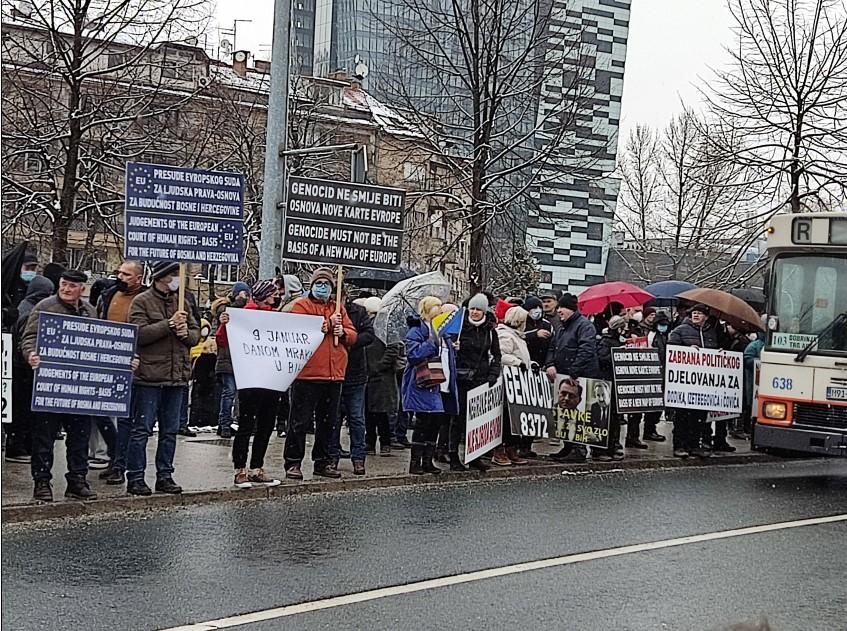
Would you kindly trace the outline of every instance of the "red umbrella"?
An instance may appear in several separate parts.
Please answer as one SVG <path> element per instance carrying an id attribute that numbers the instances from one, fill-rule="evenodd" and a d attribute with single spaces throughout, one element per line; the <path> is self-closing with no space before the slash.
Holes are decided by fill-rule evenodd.
<path id="1" fill-rule="evenodd" d="M 626 308 L 639 306 L 654 298 L 653 295 L 640 288 L 628 283 L 616 281 L 596 285 L 585 290 L 578 297 L 579 310 L 585 315 L 592 315 L 601 313 L 610 303 L 615 302 L 622 304 Z"/>

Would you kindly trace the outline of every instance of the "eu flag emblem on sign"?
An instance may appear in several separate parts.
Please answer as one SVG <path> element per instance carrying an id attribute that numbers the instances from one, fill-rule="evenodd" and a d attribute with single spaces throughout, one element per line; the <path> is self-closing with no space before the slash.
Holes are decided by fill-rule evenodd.
<path id="1" fill-rule="evenodd" d="M 466 311 L 464 307 L 451 313 L 440 314 L 433 319 L 433 325 L 438 335 L 442 337 L 453 336 L 457 337 L 460 335 Z"/>

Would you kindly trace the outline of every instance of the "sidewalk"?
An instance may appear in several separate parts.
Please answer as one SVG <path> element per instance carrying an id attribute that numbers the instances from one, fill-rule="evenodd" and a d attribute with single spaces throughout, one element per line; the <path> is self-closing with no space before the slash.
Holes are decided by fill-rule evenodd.
<path id="1" fill-rule="evenodd" d="M 712 464 L 733 464 L 774 460 L 770 456 L 750 451 L 748 442 L 732 441 L 738 452 L 732 454 L 717 454 L 707 460 L 692 458 L 681 460 L 673 457 L 670 440 L 671 426 L 662 422 L 658 431 L 669 438 L 664 443 L 651 443 L 648 450 L 626 449 L 626 460 L 608 463 L 557 464 L 545 456 L 559 450 L 546 439 L 536 441 L 534 448 L 540 457 L 524 467 L 494 467 L 488 472 L 452 473 L 446 470 L 439 476 L 412 476 L 408 474 L 409 450 L 393 451 L 390 456 L 368 456 L 366 476 L 354 476 L 350 460 L 340 462 L 341 480 L 330 480 L 312 477 L 312 465 L 308 458 L 303 467 L 304 482 L 285 481 L 282 465 L 283 439 L 272 436 L 265 468 L 269 474 L 282 480 L 281 486 L 268 488 L 238 489 L 233 486 L 233 471 L 230 457 L 231 441 L 219 438 L 213 434 L 200 434 L 195 438 L 178 437 L 174 478 L 185 490 L 181 497 L 156 494 L 147 498 L 127 496 L 124 486 L 109 486 L 98 479 L 99 470 L 90 470 L 89 481 L 99 497 L 96 501 L 85 503 L 64 498 L 65 453 L 63 441 L 56 441 L 53 475 L 55 501 L 51 504 L 34 503 L 29 465 L 3 462 L 0 471 L 2 483 L 2 517 L 4 522 L 13 522 L 96 514 L 244 499 L 261 499 L 298 494 L 427 483 L 559 474 L 564 471 L 595 471 L 630 468 L 657 468 Z M 155 479 L 154 467 L 156 440 L 155 436 L 149 441 L 147 482 L 152 486 Z M 342 443 L 348 447 L 346 429 L 342 434 Z M 310 436 L 306 454 L 312 449 Z"/>

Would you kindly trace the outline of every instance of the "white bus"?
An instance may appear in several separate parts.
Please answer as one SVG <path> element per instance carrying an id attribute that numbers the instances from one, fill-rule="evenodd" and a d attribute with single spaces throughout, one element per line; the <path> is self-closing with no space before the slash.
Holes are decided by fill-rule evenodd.
<path id="1" fill-rule="evenodd" d="M 762 353 L 756 422 L 753 441 L 754 448 L 773 448 L 847 457 L 847 212 L 775 216 L 767 230 L 768 239 L 769 271 L 766 289 L 768 296 L 768 332 Z"/>

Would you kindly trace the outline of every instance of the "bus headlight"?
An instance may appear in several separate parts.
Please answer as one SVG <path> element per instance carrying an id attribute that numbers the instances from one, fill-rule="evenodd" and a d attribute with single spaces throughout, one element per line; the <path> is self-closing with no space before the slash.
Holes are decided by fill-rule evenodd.
<path id="1" fill-rule="evenodd" d="M 787 404 L 783 402 L 766 402 L 763 407 L 763 414 L 765 418 L 777 420 L 784 420 L 787 416 Z"/>

